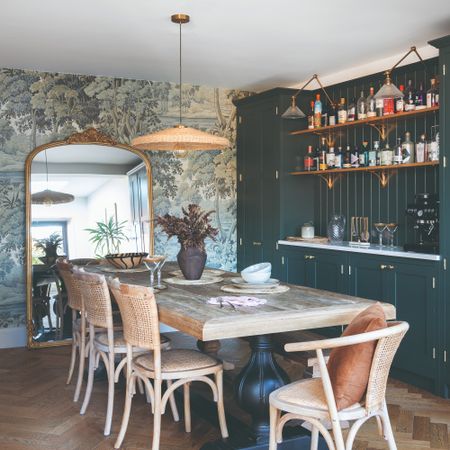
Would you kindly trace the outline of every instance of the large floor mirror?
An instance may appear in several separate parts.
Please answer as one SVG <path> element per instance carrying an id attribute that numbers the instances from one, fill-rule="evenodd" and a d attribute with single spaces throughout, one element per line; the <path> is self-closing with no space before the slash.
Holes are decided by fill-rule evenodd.
<path id="1" fill-rule="evenodd" d="M 153 222 L 151 166 L 146 154 L 129 146 L 117 143 L 93 128 L 82 133 L 78 133 L 63 141 L 53 142 L 36 148 L 28 157 L 26 163 L 26 216 L 27 280 L 27 327 L 29 347 L 45 347 L 70 343 L 72 335 L 72 321 L 64 286 L 55 268 L 56 258 L 63 256 L 79 265 L 102 264 L 107 254 L 144 254 L 153 252 Z"/>

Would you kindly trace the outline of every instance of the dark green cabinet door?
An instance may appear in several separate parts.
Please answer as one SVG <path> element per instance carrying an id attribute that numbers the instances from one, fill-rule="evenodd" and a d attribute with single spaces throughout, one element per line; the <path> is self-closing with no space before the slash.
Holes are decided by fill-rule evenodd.
<path id="1" fill-rule="evenodd" d="M 350 274 L 349 279 L 349 294 L 364 298 L 381 301 L 388 301 L 393 299 L 393 287 L 390 281 L 390 275 L 387 269 L 386 258 L 366 256 L 362 255 L 352 254 L 349 259 Z"/>
<path id="2" fill-rule="evenodd" d="M 347 256 L 341 252 L 332 251 L 328 252 L 316 252 L 310 255 L 314 257 L 315 264 L 316 276 L 315 288 L 319 289 L 328 290 L 334 292 L 343 293 L 347 293 L 345 269 L 347 264 Z"/>
<path id="3" fill-rule="evenodd" d="M 301 251 L 292 251 L 281 249 L 281 259 L 282 259 L 280 279 L 287 283 L 299 285 L 305 285 L 306 273 L 305 275 L 306 265 L 305 254 Z"/>
<path id="4" fill-rule="evenodd" d="M 422 378 L 422 386 L 433 390 L 437 368 L 436 350 L 437 346 L 437 296 L 436 275 L 437 271 L 433 265 L 401 262 L 396 262 L 392 271 L 392 282 L 395 286 L 395 297 L 392 303 L 397 307 L 397 319 L 407 321 L 410 325 L 410 329 L 406 335 L 397 353 L 394 363 L 394 367 Z"/>

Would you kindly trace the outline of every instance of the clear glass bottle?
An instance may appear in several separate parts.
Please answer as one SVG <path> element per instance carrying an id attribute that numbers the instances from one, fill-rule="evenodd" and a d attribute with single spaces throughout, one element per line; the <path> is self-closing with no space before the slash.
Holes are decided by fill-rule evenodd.
<path id="1" fill-rule="evenodd" d="M 423 84 L 422 80 L 419 84 L 419 88 L 416 92 L 415 99 L 415 103 L 416 109 L 422 109 L 426 108 L 426 94 L 423 87 Z"/>
<path id="2" fill-rule="evenodd" d="M 439 104 L 439 91 L 436 84 L 436 79 L 432 77 L 431 82 L 431 86 L 429 90 L 427 91 L 426 100 L 426 104 L 427 108 L 429 108 L 440 105 Z"/>
<path id="3" fill-rule="evenodd" d="M 405 135 L 405 139 L 402 144 L 402 154 L 403 158 L 402 160 L 403 164 L 407 164 L 415 162 L 414 161 L 414 143 L 411 139 L 411 133 L 406 131 Z"/>
<path id="4" fill-rule="evenodd" d="M 433 137 L 430 143 L 429 150 L 429 161 L 439 161 L 439 125 L 435 125 L 431 127 L 432 129 Z"/>
<path id="5" fill-rule="evenodd" d="M 342 147 L 338 147 L 337 151 L 335 155 L 335 161 L 334 168 L 336 169 L 340 169 L 342 168 L 343 160 L 342 162 L 343 156 L 342 151 Z"/>
<path id="6" fill-rule="evenodd" d="M 369 95 L 366 100 L 366 104 L 367 116 L 368 118 L 372 117 L 376 117 L 376 102 L 374 96 L 374 88 L 370 86 L 370 91 Z"/>
<path id="7" fill-rule="evenodd" d="M 371 167 L 376 166 L 377 164 L 377 150 L 374 145 L 372 149 L 368 151 L 368 161 L 367 165 Z"/>
<path id="8" fill-rule="evenodd" d="M 405 91 L 405 95 L 404 100 L 405 98 L 405 103 L 404 110 L 407 111 L 411 111 L 415 110 L 416 107 L 415 102 L 415 90 L 412 84 L 412 80 L 408 80 L 408 84 L 406 89 Z"/>
<path id="9" fill-rule="evenodd" d="M 363 141 L 362 146 L 362 148 L 359 154 L 359 163 L 360 167 L 363 167 L 368 166 L 369 156 L 368 141 Z"/>
<path id="10" fill-rule="evenodd" d="M 338 110 L 338 122 L 339 124 L 343 124 L 347 122 L 347 109 L 345 103 L 345 98 L 341 98 Z"/>
<path id="11" fill-rule="evenodd" d="M 321 121 L 322 119 L 322 103 L 320 99 L 320 94 L 316 94 L 316 99 L 314 103 L 314 128 L 320 128 L 322 125 Z"/>
<path id="12" fill-rule="evenodd" d="M 399 90 L 402 92 L 403 96 L 396 99 L 395 104 L 395 112 L 398 113 L 404 112 L 405 101 L 404 98 L 404 92 L 405 88 L 403 84 L 402 83 L 399 87 Z"/>
<path id="13" fill-rule="evenodd" d="M 427 161 L 428 152 L 427 149 L 426 135 L 422 133 L 419 140 L 416 144 L 415 159 L 417 163 L 421 163 Z"/>
<path id="14" fill-rule="evenodd" d="M 378 117 L 382 117 L 384 114 L 384 99 L 382 98 L 376 98 L 375 100 L 376 114 Z M 381 82 L 379 88 L 381 88 L 382 87 Z"/>
<path id="15" fill-rule="evenodd" d="M 367 118 L 367 109 L 366 100 L 364 96 L 364 91 L 361 91 L 361 95 L 357 102 L 357 118 L 358 120 L 362 120 Z"/>
<path id="16" fill-rule="evenodd" d="M 348 122 L 352 122 L 355 121 L 356 117 L 356 104 L 355 99 L 354 97 L 350 103 L 349 102 L 347 113 L 347 120 Z"/>
<path id="17" fill-rule="evenodd" d="M 334 152 L 334 147 L 332 146 L 330 146 L 327 155 L 327 159 L 326 157 L 328 169 L 334 169 L 335 167 L 335 160 L 336 156 Z"/>
<path id="18" fill-rule="evenodd" d="M 380 145 L 380 141 L 374 141 L 374 149 L 376 157 L 376 166 L 380 166 L 381 164 L 381 154 Z"/>
<path id="19" fill-rule="evenodd" d="M 384 166 L 392 165 L 393 161 L 393 153 L 391 149 L 390 148 L 388 143 L 386 143 L 384 148 L 381 153 L 381 165 Z"/>
<path id="20" fill-rule="evenodd" d="M 393 164 L 396 165 L 402 164 L 403 160 L 403 155 L 401 138 L 397 138 L 397 144 L 394 151 L 393 158 Z"/>

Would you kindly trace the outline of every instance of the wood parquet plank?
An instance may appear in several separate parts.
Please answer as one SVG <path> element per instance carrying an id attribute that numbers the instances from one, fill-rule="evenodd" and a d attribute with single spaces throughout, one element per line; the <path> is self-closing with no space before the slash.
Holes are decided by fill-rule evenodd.
<path id="1" fill-rule="evenodd" d="M 72 402 L 74 384 L 65 385 L 69 360 L 69 347 L 62 347 L 30 351 L 23 349 L 0 350 L 0 450 L 110 450 L 113 446 L 120 424 L 124 398 L 122 389 L 118 386 L 114 410 L 112 433 L 110 437 L 103 436 L 103 430 L 106 407 L 106 382 L 95 382 L 91 403 L 85 416 L 78 415 L 81 404 Z M 449 449 L 450 402 L 396 380 L 390 380 L 387 391 L 388 407 L 399 450 L 434 450 Z M 191 434 L 186 434 L 182 422 L 174 423 L 169 412 L 163 417 L 161 439 L 161 450 L 197 450 L 203 443 L 219 438 L 218 429 L 193 414 Z M 151 448 L 152 416 L 149 407 L 141 395 L 135 395 L 133 402 L 130 423 L 123 450 L 142 450 Z M 220 355 L 226 359 L 235 362 L 237 370 L 225 374 L 225 395 L 228 400 L 232 399 L 232 381 L 246 360 L 248 353 L 248 344 L 238 340 L 224 341 Z M 363 426 L 358 434 L 353 450 L 379 450 L 387 448 L 386 443 L 378 434 L 375 420 L 371 419 Z M 301 376 L 303 369 L 300 364 L 293 364 L 283 358 L 277 359 L 293 379 Z M 174 345 L 181 347 L 195 346 L 195 340 L 188 338 L 180 338 L 183 345 Z M 239 411 L 234 405 L 233 410 Z"/>

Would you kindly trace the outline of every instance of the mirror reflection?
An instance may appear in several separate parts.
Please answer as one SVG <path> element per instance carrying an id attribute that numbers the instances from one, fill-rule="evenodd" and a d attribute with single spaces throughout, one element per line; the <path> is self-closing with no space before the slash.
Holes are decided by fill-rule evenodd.
<path id="1" fill-rule="evenodd" d="M 110 259 L 126 253 L 148 253 L 150 249 L 150 213 L 148 191 L 147 168 L 140 156 L 123 148 L 81 144 L 47 148 L 36 155 L 32 161 L 30 185 L 31 193 L 32 299 L 33 342 L 45 342 L 72 338 L 71 312 L 67 305 L 67 300 L 63 283 L 55 269 L 56 258 L 63 256 L 79 265 L 98 264 L 106 257 Z"/>

